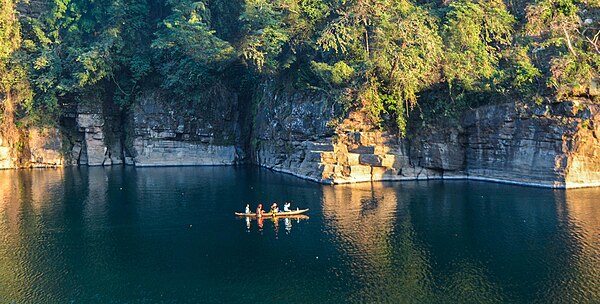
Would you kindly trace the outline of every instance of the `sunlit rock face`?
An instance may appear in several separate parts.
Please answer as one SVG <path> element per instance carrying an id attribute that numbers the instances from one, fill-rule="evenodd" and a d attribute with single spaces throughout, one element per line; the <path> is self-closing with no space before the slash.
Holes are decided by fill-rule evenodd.
<path id="1" fill-rule="evenodd" d="M 140 96 L 133 108 L 130 121 L 129 144 L 126 148 L 126 153 L 130 156 L 126 159 L 128 163 L 138 166 L 189 165 L 231 165 L 237 162 L 240 158 L 236 144 L 240 142 L 239 134 L 237 100 L 237 95 L 224 92 L 216 101 L 201 101 L 197 104 L 180 104 L 166 100 L 166 96 L 159 91 L 152 91 Z"/>
<path id="2" fill-rule="evenodd" d="M 84 97 L 77 107 L 75 116 L 76 126 L 76 132 L 71 133 L 72 148 L 71 153 L 74 163 L 81 165 L 96 166 L 109 166 L 115 164 L 123 164 L 122 142 L 121 144 L 122 133 L 121 113 L 119 108 L 111 102 L 103 101 L 101 95 Z"/>
<path id="3" fill-rule="evenodd" d="M 526 183 L 552 187 L 573 187 L 600 185 L 600 164 L 598 135 L 600 124 L 599 106 L 588 102 L 575 100 L 566 102 L 540 106 L 529 107 L 525 105 L 509 104 L 479 108 L 467 114 L 464 121 L 467 137 L 466 155 L 468 176 L 472 178 L 494 179 Z"/>
<path id="4" fill-rule="evenodd" d="M 539 106 L 530 106 L 513 103 L 483 107 L 466 113 L 462 125 L 453 127 L 444 127 L 433 125 L 405 139 L 378 130 L 364 121 L 357 120 L 332 127 L 330 123 L 342 113 L 323 96 L 318 94 L 287 94 L 269 92 L 263 95 L 256 121 L 252 150 L 253 161 L 262 166 L 308 179 L 326 183 L 345 183 L 369 181 L 456 178 L 470 178 L 560 188 L 592 186 L 600 185 L 600 163 L 598 134 L 600 123 L 599 106 L 587 101 L 571 101 Z M 351 112 L 346 120 L 358 115 Z"/>
<path id="5" fill-rule="evenodd" d="M 265 90 L 258 108 L 252 139 L 251 152 L 253 162 L 265 167 L 315 181 L 327 183 L 345 183 L 388 180 L 427 179 L 461 175 L 464 167 L 463 136 L 457 130 L 446 130 L 438 132 L 428 132 L 416 142 L 411 142 L 393 135 L 374 130 L 374 126 L 357 113 L 350 113 L 344 121 L 338 124 L 334 122 L 344 115 L 341 106 L 320 93 L 297 92 L 292 94 L 277 91 Z"/>
<path id="6" fill-rule="evenodd" d="M 6 141 L 1 135 L 0 138 L 0 168 L 3 169 L 10 168 L 14 167 L 14 160 L 12 154 L 12 150 L 11 148 Z"/>
<path id="7" fill-rule="evenodd" d="M 462 153 L 445 153 L 452 150 L 451 143 L 431 143 L 425 148 L 416 150 L 412 157 L 408 142 L 391 135 L 376 131 L 368 132 L 348 132 L 340 134 L 326 141 L 318 142 L 306 141 L 298 145 L 303 153 L 299 153 L 292 159 L 272 168 L 283 171 L 290 170 L 295 173 L 306 176 L 319 181 L 331 183 L 346 183 L 370 181 L 384 181 L 440 178 L 445 174 L 455 174 L 462 169 Z M 262 155 L 272 153 L 276 155 L 277 151 L 274 152 L 267 150 Z M 270 160 L 266 156 L 260 160 Z M 288 169 L 284 166 L 289 163 Z"/>
<path id="8" fill-rule="evenodd" d="M 169 101 L 166 93 L 152 89 L 139 96 L 129 110 L 123 110 L 101 96 L 84 96 L 69 111 L 65 111 L 60 128 L 19 130 L 21 141 L 0 139 L 0 168 L 59 166 L 73 164 L 94 166 L 123 164 L 142 166 L 212 165 L 230 165 L 245 161 L 322 183 L 347 183 L 371 181 L 394 181 L 420 179 L 469 178 L 559 188 L 600 186 L 600 158 L 599 154 L 600 106 L 588 100 L 575 100 L 551 103 L 539 106 L 515 103 L 482 107 L 465 113 L 461 124 L 448 127 L 448 123 L 440 120 L 403 138 L 382 131 L 357 111 L 346 113 L 342 105 L 331 100 L 326 94 L 302 91 L 289 92 L 279 91 L 266 85 L 257 105 L 241 105 L 236 94 L 224 91 L 209 97 L 199 97 L 193 102 Z"/>
<path id="9" fill-rule="evenodd" d="M 47 167 L 56 167 L 64 165 L 63 148 L 61 134 L 57 128 L 31 128 L 23 131 L 23 135 L 16 144 L 9 144 L 8 141 L 0 136 L 0 169 L 16 168 Z"/>
<path id="10" fill-rule="evenodd" d="M 64 162 L 62 147 L 62 139 L 59 130 L 55 128 L 37 128 L 29 131 L 29 136 L 30 166 L 35 167 L 51 167 L 62 166 Z"/>

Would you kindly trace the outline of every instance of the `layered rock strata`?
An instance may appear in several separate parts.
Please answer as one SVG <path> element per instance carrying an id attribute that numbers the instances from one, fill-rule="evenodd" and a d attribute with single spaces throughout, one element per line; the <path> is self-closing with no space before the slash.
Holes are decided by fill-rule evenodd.
<path id="1" fill-rule="evenodd" d="M 165 166 L 188 165 L 231 165 L 237 162 L 240 157 L 236 145 L 239 141 L 235 134 L 239 132 L 236 107 L 237 97 L 233 94 L 227 94 L 221 95 L 222 101 L 212 103 L 211 107 L 191 104 L 167 103 L 161 91 L 152 91 L 140 97 L 133 109 L 131 123 L 130 145 L 127 150 L 129 156 L 126 160 L 130 164 L 137 166 Z"/>
<path id="2" fill-rule="evenodd" d="M 470 178 L 478 179 L 504 181 L 550 187 L 567 188 L 600 185 L 600 112 L 600 106 L 585 100 L 573 100 L 571 101 L 531 107 L 512 103 L 498 106 L 483 107 L 467 113 L 464 120 L 467 138 L 466 153 L 466 170 Z"/>
<path id="3" fill-rule="evenodd" d="M 56 167 L 62 166 L 64 163 L 62 139 L 58 128 L 32 128 L 24 131 L 25 134 L 17 146 L 9 144 L 7 139 L 0 136 L 0 169 L 17 168 L 33 168 Z"/>
<path id="4" fill-rule="evenodd" d="M 355 112 L 346 114 L 339 104 L 333 102 L 322 93 L 298 92 L 292 94 L 265 89 L 252 117 L 251 134 L 241 134 L 238 97 L 225 91 L 218 95 L 219 102 L 189 103 L 167 102 L 165 95 L 158 90 L 149 91 L 139 97 L 126 115 L 113 104 L 91 96 L 64 116 L 61 132 L 56 128 L 16 130 L 22 140 L 18 141 L 0 138 L 0 168 L 61 166 L 70 164 L 89 165 L 112 165 L 124 163 L 139 166 L 198 165 L 232 165 L 244 160 L 244 154 L 249 155 L 248 162 L 322 183 L 345 183 L 369 181 L 427 179 L 453 179 L 464 178 L 506 182 L 556 188 L 600 186 L 600 106 L 588 100 L 574 100 L 535 106 L 513 103 L 483 107 L 467 112 L 459 126 L 445 127 L 440 123 L 421 130 L 407 138 L 402 138 L 376 130 Z M 343 122 L 338 117 L 347 117 Z"/>
<path id="5" fill-rule="evenodd" d="M 270 100 L 277 100 L 281 108 L 290 110 L 284 111 L 276 106 L 267 105 L 257 119 L 265 121 L 257 123 L 255 162 L 262 166 L 308 179 L 325 183 L 339 183 L 392 180 L 429 179 L 476 179 L 555 188 L 570 188 L 600 185 L 600 132 L 600 107 L 588 101 L 578 100 L 531 107 L 524 104 L 511 103 L 480 108 L 467 113 L 461 126 L 450 128 L 435 126 L 415 134 L 409 139 L 399 139 L 392 135 L 374 131 L 327 128 L 327 122 L 336 115 L 327 115 L 325 99 L 313 98 L 311 103 L 301 102 L 302 98 L 276 96 Z M 308 135 L 294 130 L 298 129 L 311 130 Z"/>
<path id="6" fill-rule="evenodd" d="M 295 151 L 291 154 L 287 154 L 269 141 L 261 142 L 258 152 L 257 162 L 262 166 L 278 171 L 289 173 L 308 179 L 325 183 L 347 183 L 371 181 L 389 181 L 423 179 L 438 179 L 444 176 L 464 176 L 463 154 L 459 153 L 453 154 L 453 148 L 462 152 L 462 147 L 452 147 L 452 143 L 448 144 L 435 143 L 415 154 L 411 154 L 408 141 L 377 131 L 371 132 L 349 132 L 333 137 L 322 138 L 317 141 L 307 141 L 293 143 Z"/>
<path id="7" fill-rule="evenodd" d="M 464 166 L 464 155 L 463 136 L 455 130 L 440 132 L 432 132 L 419 143 L 419 148 L 412 148 L 409 141 L 378 131 L 370 131 L 374 125 L 366 125 L 359 116 L 356 120 L 350 114 L 348 121 L 343 122 L 342 127 L 334 122 L 341 114 L 342 110 L 337 108 L 323 94 L 307 93 L 285 94 L 266 90 L 262 98 L 257 116 L 254 134 L 253 161 L 261 166 L 323 183 L 345 183 L 371 181 L 422 179 L 441 178 L 444 174 L 451 175 L 463 174 Z"/>
<path id="8" fill-rule="evenodd" d="M 80 103 L 77 107 L 75 118 L 77 131 L 75 134 L 70 134 L 73 138 L 73 146 L 71 150 L 71 155 L 73 162 L 80 165 L 97 166 L 106 166 L 123 164 L 122 141 L 122 127 L 119 108 L 113 104 L 104 102 L 95 98 L 91 98 L 84 102 Z"/>

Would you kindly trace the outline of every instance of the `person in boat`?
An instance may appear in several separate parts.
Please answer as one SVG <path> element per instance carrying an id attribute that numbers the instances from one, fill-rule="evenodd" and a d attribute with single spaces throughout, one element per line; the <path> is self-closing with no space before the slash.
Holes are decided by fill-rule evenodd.
<path id="1" fill-rule="evenodd" d="M 262 206 L 262 204 L 258 204 L 256 211 L 256 215 L 257 217 L 261 217 L 263 213 Z"/>
<path id="2" fill-rule="evenodd" d="M 276 213 L 280 211 L 279 210 L 277 206 L 277 203 L 275 202 L 273 202 L 272 206 L 271 204 L 271 208 L 270 212 L 272 213 Z"/>
<path id="3" fill-rule="evenodd" d="M 247 214 L 251 213 L 250 206 L 249 204 L 246 204 L 245 211 L 246 215 Z"/>
<path id="4" fill-rule="evenodd" d="M 290 209 L 291 204 L 289 202 L 285 202 L 284 205 L 284 212 L 288 212 L 292 211 Z"/>

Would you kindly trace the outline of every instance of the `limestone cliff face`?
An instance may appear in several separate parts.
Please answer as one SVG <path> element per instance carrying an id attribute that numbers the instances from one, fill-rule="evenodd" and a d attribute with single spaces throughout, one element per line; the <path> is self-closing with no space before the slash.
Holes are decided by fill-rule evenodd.
<path id="1" fill-rule="evenodd" d="M 537 106 L 513 103 L 483 107 L 467 112 L 459 126 L 447 127 L 443 121 L 403 138 L 377 130 L 357 112 L 346 113 L 324 93 L 302 91 L 291 93 L 273 89 L 267 85 L 254 107 L 251 126 L 242 128 L 239 112 L 243 110 L 235 93 L 220 92 L 216 101 L 192 103 L 171 102 L 161 90 L 151 90 L 139 96 L 133 106 L 125 111 L 97 96 L 89 96 L 65 114 L 60 128 L 20 130 L 21 143 L 0 137 L 0 168 L 60 166 L 73 164 L 84 165 L 114 165 L 123 163 L 138 166 L 193 165 L 230 165 L 245 161 L 319 182 L 338 183 L 391 180 L 467 178 L 563 188 L 600 185 L 600 106 L 587 100 L 574 100 Z"/>
<path id="2" fill-rule="evenodd" d="M 62 166 L 64 162 L 63 143 L 61 134 L 56 127 L 49 127 L 43 128 L 39 127 L 23 126 L 17 123 L 15 112 L 16 107 L 10 94 L 0 97 L 0 169 L 16 168 L 49 167 Z"/>
<path id="3" fill-rule="evenodd" d="M 288 94 L 265 88 L 256 106 L 257 112 L 254 120 L 253 137 L 250 145 L 252 161 L 257 164 L 276 170 L 286 172 L 317 181 L 323 180 L 322 172 L 324 167 L 316 157 L 322 151 L 332 151 L 331 139 L 335 132 L 326 124 L 340 113 L 324 95 L 307 92 L 299 92 L 295 94 Z"/>
<path id="4" fill-rule="evenodd" d="M 11 144 L 9 140 L 0 135 L 0 169 L 19 168 L 31 168 L 54 167 L 64 166 L 64 158 L 62 136 L 57 128 L 31 128 L 27 130 L 21 130 L 22 134 L 22 139 L 18 141 L 18 144 Z"/>
<path id="5" fill-rule="evenodd" d="M 253 161 L 262 166 L 312 180 L 328 183 L 341 183 L 386 180 L 398 180 L 440 178 L 444 174 L 457 175 L 464 169 L 464 148 L 461 144 L 462 136 L 456 131 L 432 132 L 411 148 L 411 142 L 380 131 L 373 131 L 373 126 L 360 122 L 352 117 L 354 113 L 350 113 L 347 120 L 340 125 L 332 123 L 343 114 L 336 104 L 331 102 L 324 93 L 313 93 L 301 92 L 290 94 L 266 89 L 260 101 L 254 130 Z"/>
<path id="6" fill-rule="evenodd" d="M 105 98 L 101 92 L 97 94 L 92 93 L 79 97 L 80 102 L 66 105 L 60 128 L 22 131 L 22 139 L 16 140 L 12 144 L 0 136 L 0 168 L 9 168 L 72 165 L 105 166 L 124 164 L 139 166 L 202 165 L 231 165 L 240 161 L 243 156 L 242 146 L 246 143 L 240 133 L 237 102 L 237 95 L 221 92 L 218 99 L 205 104 L 183 104 L 169 100 L 160 90 L 151 90 L 139 97 L 130 109 L 124 110 Z"/>
<path id="7" fill-rule="evenodd" d="M 341 114 L 334 111 L 323 96 L 297 93 L 291 95 L 266 93 L 259 108 L 255 130 L 255 162 L 262 166 L 320 182 L 337 183 L 390 180 L 466 178 L 506 182 L 548 187 L 565 188 L 600 185 L 600 143 L 598 139 L 600 128 L 600 106 L 586 101 L 572 101 L 540 106 L 530 106 L 512 103 L 485 107 L 467 112 L 461 126 L 445 127 L 440 123 L 403 139 L 365 127 L 357 128 L 356 124 L 341 124 L 334 128 L 327 122 Z M 355 114 L 350 113 L 347 120 Z"/>
<path id="8" fill-rule="evenodd" d="M 240 160 L 239 145 L 240 139 L 238 119 L 237 98 L 235 94 L 223 92 L 218 99 L 206 104 L 181 104 L 167 100 L 165 95 L 160 91 L 150 91 L 138 98 L 132 110 L 128 137 L 129 145 L 126 150 L 128 155 L 127 162 L 138 166 L 200 165 L 231 165 Z"/>
<path id="9" fill-rule="evenodd" d="M 115 105 L 110 102 L 104 101 L 97 96 L 88 96 L 85 100 L 77 105 L 76 113 L 73 115 L 75 119 L 75 130 L 71 130 L 70 138 L 72 141 L 71 158 L 74 164 L 93 166 L 106 166 L 122 164 L 123 162 L 122 139 L 123 135 L 120 109 Z"/>
<path id="10" fill-rule="evenodd" d="M 598 137 L 600 130 L 600 106 L 585 100 L 573 100 L 571 101 L 531 107 L 513 103 L 497 106 L 482 107 L 466 114 L 464 121 L 467 137 L 466 156 L 467 172 L 471 178 L 494 179 L 554 187 L 574 187 L 600 185 L 600 144 Z"/>

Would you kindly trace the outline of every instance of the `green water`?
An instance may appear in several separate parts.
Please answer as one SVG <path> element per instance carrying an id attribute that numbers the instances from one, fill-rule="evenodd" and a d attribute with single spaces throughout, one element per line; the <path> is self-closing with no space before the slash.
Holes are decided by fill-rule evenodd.
<path id="1" fill-rule="evenodd" d="M 116 168 L 70 168 L 62 170 L 0 171 L 0 303 L 338 303 L 342 302 L 375 303 L 440 303 L 457 302 L 480 303 L 600 303 L 600 189 L 559 191 L 476 182 L 448 181 L 385 183 L 326 186 L 252 167 Z M 244 209 L 245 201 L 267 203 L 291 199 L 293 207 L 310 208 L 308 219 L 249 221 L 236 218 L 232 212 Z"/>

